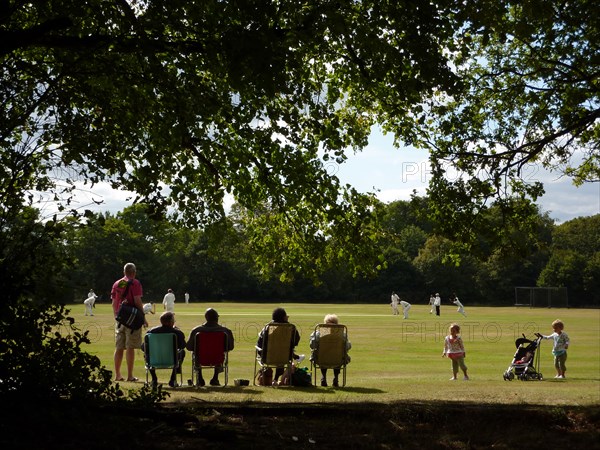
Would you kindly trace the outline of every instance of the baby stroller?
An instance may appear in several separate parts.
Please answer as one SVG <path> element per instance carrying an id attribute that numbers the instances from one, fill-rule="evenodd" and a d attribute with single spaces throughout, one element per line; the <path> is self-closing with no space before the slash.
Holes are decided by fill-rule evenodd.
<path id="1" fill-rule="evenodd" d="M 522 381 L 533 380 L 543 380 L 542 374 L 539 372 L 540 356 L 536 350 L 540 347 L 541 336 L 534 340 L 527 339 L 523 333 L 523 338 L 518 338 L 515 342 L 517 349 L 510 365 L 504 373 L 504 380 L 511 381 L 516 377 Z"/>

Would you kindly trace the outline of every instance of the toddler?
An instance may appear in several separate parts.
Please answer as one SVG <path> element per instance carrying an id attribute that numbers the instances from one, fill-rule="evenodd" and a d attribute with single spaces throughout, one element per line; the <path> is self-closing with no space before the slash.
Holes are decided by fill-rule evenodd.
<path id="1" fill-rule="evenodd" d="M 466 354 L 461 336 L 460 335 L 460 326 L 457 324 L 452 324 L 449 329 L 449 334 L 445 339 L 444 349 L 442 357 L 447 356 L 452 360 L 453 377 L 450 379 L 456 381 L 459 367 L 463 372 L 465 381 L 469 380 L 467 372 L 467 368 L 464 361 Z"/>
<path id="2" fill-rule="evenodd" d="M 569 344 L 569 336 L 563 331 L 564 325 L 561 320 L 558 319 L 551 323 L 554 332 L 550 335 L 546 336 L 536 333 L 537 336 L 546 339 L 553 339 L 553 346 L 552 353 L 554 356 L 554 362 L 557 374 L 554 378 L 564 379 L 566 370 L 567 351 Z"/>

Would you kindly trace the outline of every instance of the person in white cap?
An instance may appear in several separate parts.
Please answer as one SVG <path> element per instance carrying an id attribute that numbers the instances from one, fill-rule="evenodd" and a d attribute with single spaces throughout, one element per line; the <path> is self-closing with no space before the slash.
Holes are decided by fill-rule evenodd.
<path id="1" fill-rule="evenodd" d="M 440 316 L 441 298 L 439 293 L 436 293 L 434 300 L 434 302 L 435 312 L 437 316 Z"/>

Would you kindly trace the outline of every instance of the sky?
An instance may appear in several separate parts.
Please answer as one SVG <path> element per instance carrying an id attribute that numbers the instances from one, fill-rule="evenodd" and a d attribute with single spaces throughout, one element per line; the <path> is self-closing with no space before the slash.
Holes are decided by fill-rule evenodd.
<path id="1" fill-rule="evenodd" d="M 337 175 L 341 182 L 350 184 L 361 192 L 376 192 L 379 199 L 386 203 L 397 200 L 408 200 L 415 189 L 419 195 L 424 195 L 430 177 L 427 151 L 411 149 L 396 149 L 393 145 L 393 138 L 374 129 L 368 145 L 362 152 L 349 154 L 349 159 L 343 164 L 328 162 L 326 166 L 329 173 Z M 588 183 L 580 187 L 575 187 L 569 178 L 561 177 L 555 173 L 551 173 L 535 165 L 530 165 L 525 172 L 526 179 L 543 181 L 547 193 L 536 202 L 541 206 L 542 212 L 546 212 L 559 224 L 577 217 L 600 214 L 600 183 Z M 113 190 L 107 184 L 98 184 L 90 191 L 83 188 L 79 191 L 77 207 L 99 211 L 108 211 L 115 213 L 130 205 L 132 194 Z M 102 205 L 95 205 L 92 200 L 105 200 Z"/>
<path id="2" fill-rule="evenodd" d="M 428 168 L 428 152 L 424 150 L 394 148 L 392 136 L 386 136 L 375 130 L 370 137 L 369 145 L 360 153 L 351 156 L 347 162 L 339 166 L 333 164 L 327 169 L 331 172 L 335 172 L 342 182 L 351 184 L 361 192 L 380 190 L 377 195 L 380 200 L 387 203 L 396 200 L 409 200 L 412 192 L 416 189 L 418 194 L 424 195 L 431 175 Z M 582 216 L 591 216 L 600 213 L 600 183 L 588 183 L 580 187 L 575 187 L 570 178 L 562 177 L 557 173 L 552 173 L 534 164 L 527 166 L 524 172 L 524 180 L 543 181 L 546 193 L 537 202 L 541 207 L 542 212 L 548 212 L 551 218 L 560 223 Z"/>

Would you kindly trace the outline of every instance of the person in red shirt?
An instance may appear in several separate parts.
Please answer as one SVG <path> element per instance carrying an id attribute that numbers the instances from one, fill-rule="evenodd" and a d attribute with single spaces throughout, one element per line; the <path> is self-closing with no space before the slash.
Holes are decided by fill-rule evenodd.
<path id="1" fill-rule="evenodd" d="M 124 354 L 126 359 L 127 371 L 127 381 L 135 381 L 139 380 L 133 374 L 135 355 L 135 350 L 140 348 L 142 343 L 142 329 L 132 330 L 122 325 L 117 322 L 115 330 L 115 350 L 114 355 L 115 377 L 115 381 L 126 381 L 120 372 Z M 140 281 L 136 279 L 136 266 L 132 263 L 127 263 L 124 267 L 124 276 L 113 284 L 111 292 L 112 306 L 115 317 L 116 317 L 122 302 L 126 299 L 129 304 L 133 305 L 143 313 L 143 305 L 142 300 L 143 290 Z M 147 322 L 144 318 L 144 327 L 148 326 Z"/>

